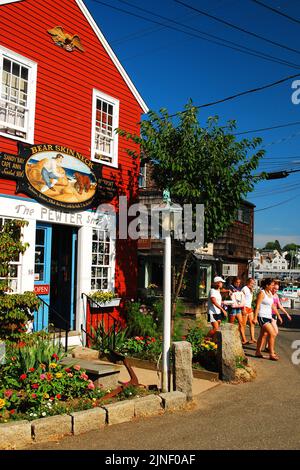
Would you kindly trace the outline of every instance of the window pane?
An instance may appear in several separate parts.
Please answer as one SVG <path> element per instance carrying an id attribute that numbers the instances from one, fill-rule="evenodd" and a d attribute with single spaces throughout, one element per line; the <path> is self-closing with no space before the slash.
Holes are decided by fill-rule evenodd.
<path id="1" fill-rule="evenodd" d="M 36 229 L 36 245 L 44 245 L 45 241 L 44 243 L 45 237 L 45 230 L 41 229 Z"/>

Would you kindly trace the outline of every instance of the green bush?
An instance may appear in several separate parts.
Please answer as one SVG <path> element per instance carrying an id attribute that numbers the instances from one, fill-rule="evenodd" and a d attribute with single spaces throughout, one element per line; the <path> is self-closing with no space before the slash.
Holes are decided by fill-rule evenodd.
<path id="1" fill-rule="evenodd" d="M 125 314 L 127 329 L 127 334 L 130 338 L 130 336 L 157 336 L 157 324 L 154 315 L 154 311 L 148 306 L 138 301 L 131 301 L 126 303 L 125 308 Z"/>

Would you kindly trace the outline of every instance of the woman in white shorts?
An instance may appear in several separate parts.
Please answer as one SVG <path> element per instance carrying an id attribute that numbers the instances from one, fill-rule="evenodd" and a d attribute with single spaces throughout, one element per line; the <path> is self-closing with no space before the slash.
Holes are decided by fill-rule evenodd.
<path id="1" fill-rule="evenodd" d="M 228 314 L 222 306 L 222 298 L 220 290 L 221 290 L 225 281 L 220 276 L 216 276 L 213 281 L 213 286 L 209 292 L 208 307 L 208 322 L 210 322 L 213 328 L 209 331 L 208 336 L 213 337 L 218 330 L 222 319 L 222 312 L 226 318 Z"/>
<path id="2" fill-rule="evenodd" d="M 277 361 L 279 358 L 275 352 L 275 343 L 276 333 L 274 328 L 272 324 L 272 315 L 273 297 L 272 290 L 274 286 L 274 282 L 271 278 L 263 279 L 263 288 L 258 295 L 257 300 L 255 311 L 254 323 L 257 324 L 257 321 L 261 328 L 260 334 L 257 342 L 256 357 L 264 358 L 261 351 L 266 337 L 268 338 L 269 350 L 269 360 Z"/>

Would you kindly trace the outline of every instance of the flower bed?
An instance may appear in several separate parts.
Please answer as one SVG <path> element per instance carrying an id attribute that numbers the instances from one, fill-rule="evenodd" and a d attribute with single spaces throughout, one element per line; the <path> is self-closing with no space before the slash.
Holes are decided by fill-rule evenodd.
<path id="1" fill-rule="evenodd" d="M 102 387 L 96 387 L 85 371 L 77 364 L 67 367 L 59 363 L 64 355 L 60 352 L 59 347 L 54 345 L 46 338 L 36 335 L 25 338 L 26 340 L 13 345 L 8 345 L 8 350 L 6 358 L 6 364 L 0 367 L 0 423 L 23 419 L 30 420 L 60 414 L 68 414 L 72 412 L 97 407 L 109 402 L 128 398 L 138 393 L 143 394 L 148 392 L 132 386 L 125 387 L 121 393 L 114 397 L 106 398 L 112 390 L 106 390 Z M 56 348 L 57 352 L 53 352 Z"/>

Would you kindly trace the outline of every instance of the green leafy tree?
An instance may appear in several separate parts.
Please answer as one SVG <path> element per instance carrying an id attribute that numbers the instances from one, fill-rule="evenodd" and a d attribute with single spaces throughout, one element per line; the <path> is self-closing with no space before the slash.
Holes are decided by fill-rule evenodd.
<path id="1" fill-rule="evenodd" d="M 17 340 L 26 329 L 26 322 L 30 319 L 32 314 L 39 306 L 39 301 L 36 295 L 32 292 L 26 292 L 23 294 L 10 294 L 9 277 L 11 268 L 10 263 L 19 259 L 20 254 L 24 253 L 29 245 L 22 242 L 21 228 L 29 223 L 22 220 L 8 220 L 0 228 L 0 277 L 3 279 L 0 279 L 0 338 L 12 340 Z"/>
<path id="2" fill-rule="evenodd" d="M 272 250 L 270 251 L 276 250 L 280 252 L 280 254 L 282 250 L 281 247 L 280 242 L 277 240 L 273 241 L 267 242 L 264 248 L 266 250 Z"/>
<path id="3" fill-rule="evenodd" d="M 147 119 L 141 122 L 141 136 L 137 136 L 120 129 L 116 131 L 128 140 L 133 141 L 141 145 L 141 153 L 154 165 L 153 178 L 158 190 L 162 191 L 167 188 L 170 192 L 172 201 L 181 204 L 205 204 L 205 241 L 210 242 L 221 236 L 229 225 L 235 220 L 237 212 L 247 194 L 253 190 L 260 177 L 254 176 L 253 171 L 257 169 L 260 160 L 265 152 L 256 148 L 263 142 L 258 138 L 237 140 L 233 133 L 236 127 L 235 121 L 230 121 L 224 126 L 219 126 L 218 117 L 209 118 L 206 126 L 202 127 L 198 120 L 198 110 L 190 101 L 185 107 L 184 112 L 178 113 L 175 120 L 164 108 L 158 113 L 150 111 Z M 173 301 L 175 302 L 179 294 L 190 254 L 188 252 L 182 263 L 174 291 Z M 128 154 L 134 158 L 138 156 L 136 152 L 128 149 Z M 173 314 L 175 309 L 173 304 Z"/>

